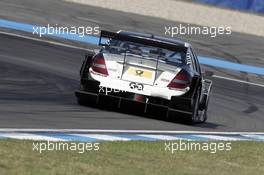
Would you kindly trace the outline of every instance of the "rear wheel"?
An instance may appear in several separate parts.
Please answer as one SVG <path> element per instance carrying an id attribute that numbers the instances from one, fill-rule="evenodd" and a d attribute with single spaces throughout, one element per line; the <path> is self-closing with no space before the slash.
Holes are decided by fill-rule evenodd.
<path id="1" fill-rule="evenodd" d="M 201 114 L 199 114 L 200 116 L 200 123 L 202 123 L 206 122 L 207 118 L 207 111 L 208 107 L 209 99 L 208 97 L 205 97 L 204 101 L 202 103 L 202 107 L 199 113 Z"/>
<path id="2" fill-rule="evenodd" d="M 201 90 L 199 86 L 198 90 L 197 90 L 193 100 L 192 107 L 192 115 L 188 117 L 187 122 L 188 124 L 192 124 L 200 122 L 201 118 L 200 120 L 200 113 L 201 111 L 199 110 L 200 100 L 201 93 L 200 89 Z"/>
<path id="3" fill-rule="evenodd" d="M 176 102 L 183 105 L 185 105 L 186 111 L 190 111 L 191 112 L 187 114 L 180 112 L 174 111 L 172 107 L 172 109 L 169 108 L 167 111 L 167 117 L 170 121 L 174 121 L 186 124 L 193 124 L 198 122 L 199 120 L 200 122 L 200 117 L 199 113 L 200 113 L 199 109 L 200 101 L 200 93 L 201 95 L 200 87 L 199 87 L 192 99 L 191 102 L 187 102 L 183 101 L 181 102 L 180 100 Z M 175 108 L 181 110 L 181 108 L 184 106 L 178 106 Z M 191 109 L 186 109 L 189 108 L 189 103 L 191 103 Z"/>
<path id="4" fill-rule="evenodd" d="M 199 119 L 199 104 L 200 94 L 199 91 L 196 95 L 194 100 L 195 100 L 193 104 L 192 114 L 190 119 L 189 123 L 192 124 L 196 123 Z"/>
<path id="5" fill-rule="evenodd" d="M 207 109 L 205 109 L 204 111 L 203 109 L 200 119 L 200 123 L 205 123 L 207 119 Z"/>

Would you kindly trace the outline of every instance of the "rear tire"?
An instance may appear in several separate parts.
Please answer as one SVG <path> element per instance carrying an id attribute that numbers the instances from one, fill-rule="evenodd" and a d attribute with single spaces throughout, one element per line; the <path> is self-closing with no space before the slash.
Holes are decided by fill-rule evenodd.
<path id="1" fill-rule="evenodd" d="M 200 117 L 200 123 L 205 123 L 207 120 L 207 112 L 209 100 L 209 98 L 204 105 L 205 105 L 203 110 L 202 111 L 201 110 L 202 114 Z"/>
<path id="2" fill-rule="evenodd" d="M 200 123 L 205 123 L 207 120 L 207 114 L 209 101 L 210 97 L 209 99 L 210 95 L 210 91 L 204 98 L 202 101 L 200 109 L 202 114 L 201 116 L 200 114 Z"/>
<path id="3" fill-rule="evenodd" d="M 192 115 L 187 119 L 187 123 L 189 124 L 193 124 L 197 123 L 200 119 L 199 118 L 199 110 L 200 94 L 200 88 L 197 89 L 199 90 L 197 90 L 194 98 L 195 101 L 192 106 Z"/>
<path id="4" fill-rule="evenodd" d="M 207 120 L 207 109 L 204 111 L 203 118 L 201 121 L 201 123 L 205 123 Z"/>

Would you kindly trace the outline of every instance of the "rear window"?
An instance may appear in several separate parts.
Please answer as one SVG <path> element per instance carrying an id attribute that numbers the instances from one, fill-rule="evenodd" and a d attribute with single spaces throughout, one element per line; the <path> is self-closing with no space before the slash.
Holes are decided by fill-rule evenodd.
<path id="1" fill-rule="evenodd" d="M 124 54 L 133 56 L 137 57 L 141 57 L 145 59 L 154 59 L 167 64 L 185 64 L 186 62 L 186 52 L 182 51 L 173 51 L 156 47 L 154 47 L 138 43 L 131 42 L 127 41 L 123 41 L 115 40 L 112 39 L 108 41 L 109 45 L 110 46 L 105 46 L 104 50 L 102 51 L 107 52 L 114 54 Z"/>

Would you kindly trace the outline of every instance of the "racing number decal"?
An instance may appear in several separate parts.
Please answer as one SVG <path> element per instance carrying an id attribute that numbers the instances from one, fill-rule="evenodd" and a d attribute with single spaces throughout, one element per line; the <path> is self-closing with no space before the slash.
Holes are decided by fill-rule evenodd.
<path id="1" fill-rule="evenodd" d="M 140 83 L 131 82 L 129 85 L 131 89 L 135 89 L 139 91 L 143 91 L 144 85 Z"/>

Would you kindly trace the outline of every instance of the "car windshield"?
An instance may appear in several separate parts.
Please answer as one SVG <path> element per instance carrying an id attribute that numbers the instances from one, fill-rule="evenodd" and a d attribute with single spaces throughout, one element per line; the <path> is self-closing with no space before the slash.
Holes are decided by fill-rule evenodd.
<path id="1" fill-rule="evenodd" d="M 141 57 L 145 59 L 153 59 L 157 60 L 157 58 L 159 62 L 163 62 L 169 64 L 185 64 L 186 60 L 186 53 L 183 51 L 173 51 L 166 49 L 159 48 L 137 43 L 126 41 L 114 40 L 112 39 L 108 41 L 108 46 L 105 47 L 103 51 L 108 52 L 114 54 L 124 54 L 133 56 L 137 57 Z"/>

